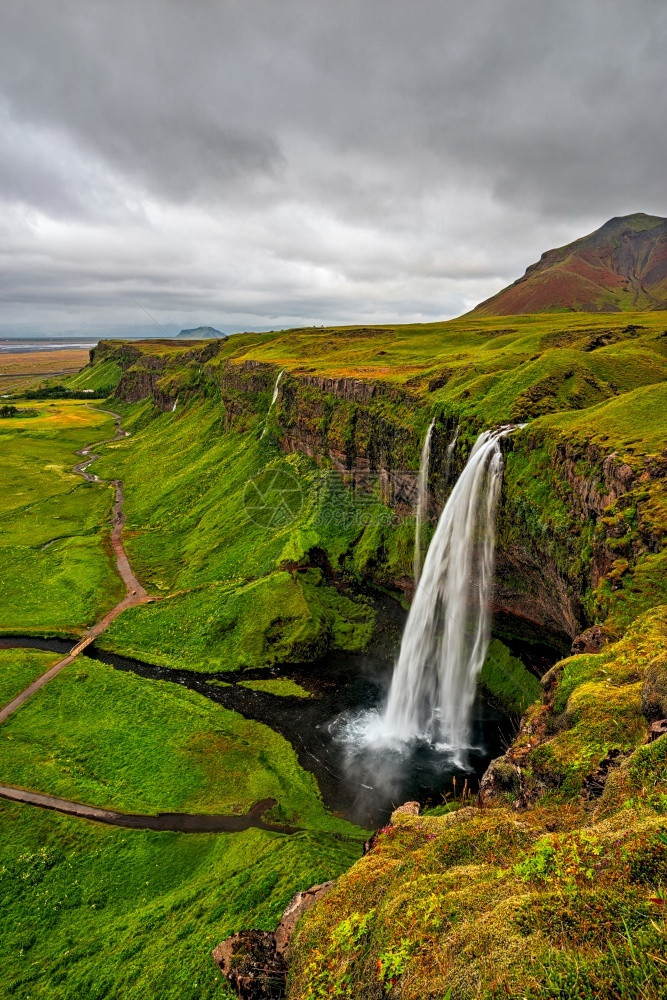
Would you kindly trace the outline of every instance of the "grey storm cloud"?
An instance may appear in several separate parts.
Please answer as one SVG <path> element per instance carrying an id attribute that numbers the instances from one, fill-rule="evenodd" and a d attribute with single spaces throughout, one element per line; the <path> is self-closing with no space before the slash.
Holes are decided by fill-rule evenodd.
<path id="1" fill-rule="evenodd" d="M 144 308 L 171 329 L 204 321 L 228 328 L 314 322 L 432 319 L 460 312 L 513 278 L 544 249 L 576 237 L 615 215 L 637 210 L 665 214 L 665 111 L 667 7 L 661 0 L 416 0 L 189 0 L 4 0 L 0 14 L 0 224 L 3 312 L 1 331 L 47 333 L 88 328 L 94 333 L 145 327 Z"/>

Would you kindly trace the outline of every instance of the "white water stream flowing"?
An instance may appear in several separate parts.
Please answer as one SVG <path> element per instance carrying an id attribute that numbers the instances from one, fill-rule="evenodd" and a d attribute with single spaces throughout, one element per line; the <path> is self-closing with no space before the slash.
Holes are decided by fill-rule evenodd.
<path id="1" fill-rule="evenodd" d="M 418 483 L 418 492 L 416 510 L 415 537 L 414 546 L 414 560 L 413 564 L 415 584 L 418 584 L 421 571 L 421 530 L 428 511 L 428 501 L 429 497 L 428 486 L 430 459 L 430 450 L 432 433 L 435 422 L 435 417 L 429 425 L 422 447 Z"/>
<path id="2" fill-rule="evenodd" d="M 481 433 L 442 513 L 426 557 L 416 594 L 408 617 L 384 713 L 377 719 L 369 738 L 378 744 L 393 745 L 421 739 L 437 743 L 457 756 L 464 754 L 470 743 L 470 716 L 475 696 L 477 678 L 488 648 L 495 531 L 495 513 L 502 480 L 503 465 L 500 441 L 514 429 L 513 425 Z"/>
<path id="3" fill-rule="evenodd" d="M 263 438 L 266 433 L 268 426 L 268 420 L 277 400 L 280 383 L 286 369 L 282 369 L 278 374 L 275 382 L 273 394 L 266 418 L 264 428 L 259 439 Z"/>

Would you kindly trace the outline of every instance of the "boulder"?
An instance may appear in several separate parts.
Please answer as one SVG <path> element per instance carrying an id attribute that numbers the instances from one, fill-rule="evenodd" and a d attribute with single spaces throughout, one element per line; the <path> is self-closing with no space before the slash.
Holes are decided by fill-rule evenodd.
<path id="1" fill-rule="evenodd" d="M 508 793 L 518 793 L 521 788 L 521 778 L 519 769 L 505 756 L 501 756 L 490 763 L 480 782 L 479 791 L 479 802 L 484 804 L 499 794 Z"/>
<path id="2" fill-rule="evenodd" d="M 267 931 L 252 930 L 239 932 L 227 938 L 212 951 L 213 958 L 240 1000 L 281 1000 L 285 997 L 287 972 L 286 955 L 291 938 L 299 918 L 328 892 L 334 883 L 330 881 L 312 887 L 295 895 L 285 910 L 275 934 Z"/>
<path id="3" fill-rule="evenodd" d="M 421 808 L 419 802 L 415 801 L 409 801 L 398 807 L 394 810 L 391 816 L 391 823 L 394 823 L 396 817 L 405 815 L 410 816 L 418 816 Z"/>
<path id="4" fill-rule="evenodd" d="M 642 687 L 642 712 L 646 719 L 651 722 L 667 718 L 667 654 L 662 653 L 651 661 L 646 670 Z"/>
<path id="5" fill-rule="evenodd" d="M 288 948 L 292 935 L 301 916 L 313 907 L 315 903 L 326 895 L 333 885 L 333 880 L 312 887 L 305 891 L 296 893 L 284 912 L 275 934 L 275 952 L 280 956 L 284 955 Z"/>
<path id="6" fill-rule="evenodd" d="M 214 960 L 241 1000 L 279 1000 L 285 996 L 287 967 L 282 956 L 277 954 L 274 934 L 266 931 L 250 930 L 232 935 L 215 948 L 212 953 Z"/>
<path id="7" fill-rule="evenodd" d="M 571 650 L 572 654 L 593 653 L 599 652 L 609 641 L 609 635 L 601 625 L 593 625 L 580 634 L 576 636 L 573 641 Z"/>
<path id="8" fill-rule="evenodd" d="M 652 742 L 666 735 L 667 735 L 667 718 L 651 723 L 649 734 L 649 742 Z"/>

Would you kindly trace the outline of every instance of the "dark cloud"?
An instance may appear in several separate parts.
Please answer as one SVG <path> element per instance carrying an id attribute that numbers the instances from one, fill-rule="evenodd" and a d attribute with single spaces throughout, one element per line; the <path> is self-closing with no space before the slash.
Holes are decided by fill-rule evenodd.
<path id="1" fill-rule="evenodd" d="M 222 325 L 367 319 L 433 318 L 461 311 L 514 277 L 544 249 L 575 237 L 617 214 L 641 210 L 665 215 L 664 175 L 667 6 L 655 0 L 559 0 L 400 0 L 189 0 L 4 0 L 0 17 L 0 125 L 6 137 L 0 162 L 0 235 L 3 247 L 4 328 L 53 330 L 94 322 L 101 329 L 144 324 L 133 299 L 178 328 L 195 319 Z"/>

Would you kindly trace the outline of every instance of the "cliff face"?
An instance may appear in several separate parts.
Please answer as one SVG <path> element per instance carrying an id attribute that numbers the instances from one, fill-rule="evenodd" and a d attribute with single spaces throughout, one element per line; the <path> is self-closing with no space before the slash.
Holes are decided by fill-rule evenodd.
<path id="1" fill-rule="evenodd" d="M 598 613 L 591 592 L 605 583 L 611 591 L 621 586 L 624 576 L 644 553 L 658 551 L 660 534 L 646 517 L 628 518 L 627 510 L 642 511 L 642 493 L 666 474 L 665 464 L 653 458 L 645 467 L 628 464 L 615 449 L 545 429 L 517 435 L 507 440 L 505 481 L 499 513 L 494 611 L 504 630 L 534 639 L 541 637 L 565 647 Z M 332 468 L 352 490 L 377 494 L 395 515 L 391 536 L 379 534 L 362 570 L 367 582 L 412 594 L 411 551 L 421 444 L 432 411 L 425 411 L 422 399 L 405 387 L 377 378 L 373 380 L 284 372 L 276 405 L 268 417 L 270 430 L 284 452 L 306 454 L 324 468 Z M 94 354 L 95 363 L 113 356 L 123 369 L 116 396 L 129 402 L 151 398 L 162 412 L 212 394 L 218 394 L 226 429 L 246 430 L 268 406 L 280 367 L 273 362 L 219 358 L 221 344 L 213 343 L 185 351 L 140 351 L 130 345 L 101 344 Z M 432 527 L 482 425 L 474 418 L 460 418 L 451 410 L 440 409 L 433 432 L 430 471 L 430 511 Z M 537 489 L 542 490 L 548 501 L 543 505 L 530 499 Z M 458 426 L 456 447 L 448 452 Z"/>

